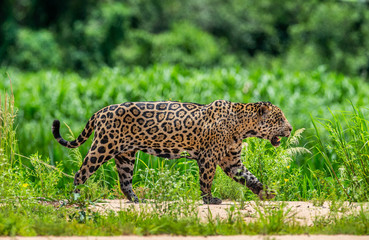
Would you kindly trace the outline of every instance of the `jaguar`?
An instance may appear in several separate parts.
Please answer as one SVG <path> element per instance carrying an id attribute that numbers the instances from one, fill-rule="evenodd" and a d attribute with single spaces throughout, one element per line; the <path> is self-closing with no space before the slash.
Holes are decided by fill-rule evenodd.
<path id="1" fill-rule="evenodd" d="M 242 143 L 245 138 L 255 137 L 269 140 L 274 147 L 278 147 L 281 142 L 281 137 L 290 137 L 292 127 L 281 110 L 270 102 L 238 103 L 222 100 L 217 100 L 209 104 L 186 103 L 170 101 L 156 102 L 128 102 L 104 107 L 91 116 L 81 134 L 74 141 L 66 141 L 60 134 L 60 120 L 54 120 L 52 127 L 53 137 L 63 146 L 69 148 L 76 148 L 85 142 L 94 130 L 94 136 L 91 147 L 84 159 L 81 167 L 75 175 L 74 182 L 75 187 L 83 183 L 103 164 L 113 158 L 118 172 L 121 191 L 131 201 L 136 203 L 140 201 L 132 189 L 132 179 L 136 152 L 141 151 L 160 157 L 171 159 L 178 159 L 184 156 L 197 162 L 199 169 L 199 177 L 201 193 L 204 204 L 221 204 L 221 199 L 213 197 L 211 193 L 211 188 L 217 165 L 230 177 L 237 182 L 247 187 L 261 199 L 271 199 L 277 194 L 265 186 L 244 166 L 241 160 Z"/>

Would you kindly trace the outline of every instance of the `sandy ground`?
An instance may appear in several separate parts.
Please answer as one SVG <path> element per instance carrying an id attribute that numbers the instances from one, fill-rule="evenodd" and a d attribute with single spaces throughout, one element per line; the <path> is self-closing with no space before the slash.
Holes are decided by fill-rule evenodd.
<path id="1" fill-rule="evenodd" d="M 245 221 L 252 221 L 258 218 L 260 213 L 267 215 L 283 209 L 284 214 L 288 221 L 295 221 L 302 224 L 312 225 L 314 220 L 319 217 L 327 217 L 334 214 L 340 216 L 343 214 L 358 212 L 362 207 L 367 211 L 369 211 L 369 203 L 364 204 L 350 203 L 347 202 L 334 204 L 327 202 L 319 204 L 311 202 L 298 202 L 300 201 L 282 202 L 274 201 L 256 202 L 252 201 L 242 203 L 244 204 L 228 201 L 223 201 L 222 205 L 208 205 L 198 204 L 199 217 L 204 221 L 206 221 L 211 217 L 214 219 L 218 217 L 222 219 L 228 218 L 231 207 L 235 209 L 235 213 L 239 212 Z M 132 209 L 141 210 L 149 210 L 154 208 L 153 204 L 147 203 L 134 204 L 129 202 L 126 200 L 106 200 L 105 202 L 96 204 L 93 208 L 99 211 L 111 210 L 115 211 Z M 330 210 L 335 209 L 335 212 Z"/>

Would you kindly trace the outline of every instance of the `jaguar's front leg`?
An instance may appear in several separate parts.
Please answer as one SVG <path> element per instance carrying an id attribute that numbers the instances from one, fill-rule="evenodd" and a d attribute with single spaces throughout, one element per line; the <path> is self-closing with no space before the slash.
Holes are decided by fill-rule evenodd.
<path id="1" fill-rule="evenodd" d="M 240 161 L 240 165 L 233 166 L 230 171 L 233 179 L 243 185 L 245 185 L 262 200 L 270 199 L 274 198 L 276 194 L 275 193 L 274 191 L 268 190 L 268 187 L 264 185 L 248 170 L 246 168 Z"/>
<path id="2" fill-rule="evenodd" d="M 262 200 L 271 199 L 275 197 L 276 193 L 273 191 L 268 190 L 267 186 L 264 186 L 250 171 L 246 169 L 241 160 L 241 145 L 231 151 L 221 160 L 219 164 L 225 173 L 234 180 L 239 183 L 246 186 Z"/>
<path id="3" fill-rule="evenodd" d="M 215 162 L 211 159 L 204 158 L 200 158 L 199 162 L 198 160 L 199 169 L 200 183 L 200 187 L 204 204 L 221 204 L 222 200 L 218 198 L 212 197 L 211 190 L 212 183 L 215 175 L 216 166 Z"/>

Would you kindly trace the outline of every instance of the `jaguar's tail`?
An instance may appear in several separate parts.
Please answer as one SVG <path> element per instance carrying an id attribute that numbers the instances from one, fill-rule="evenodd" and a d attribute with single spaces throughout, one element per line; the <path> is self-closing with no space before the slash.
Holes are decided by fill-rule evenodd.
<path id="1" fill-rule="evenodd" d="M 83 144 L 89 137 L 92 133 L 95 127 L 95 118 L 94 114 L 89 120 L 82 132 L 78 137 L 78 138 L 72 141 L 68 141 L 63 138 L 60 134 L 60 121 L 55 119 L 52 125 L 52 132 L 55 139 L 62 145 L 68 148 L 76 148 Z"/>

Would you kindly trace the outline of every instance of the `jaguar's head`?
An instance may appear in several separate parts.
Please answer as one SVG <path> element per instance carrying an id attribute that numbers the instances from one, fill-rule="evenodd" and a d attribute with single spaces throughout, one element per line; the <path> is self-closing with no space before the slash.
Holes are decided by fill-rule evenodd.
<path id="1" fill-rule="evenodd" d="M 246 124 L 247 128 L 245 135 L 245 137 L 256 137 L 266 139 L 270 141 L 272 145 L 276 147 L 280 145 L 280 137 L 289 137 L 293 128 L 286 118 L 280 108 L 274 105 L 269 102 L 258 102 L 256 103 L 247 104 L 245 113 L 243 114 L 246 118 L 243 124 Z"/>

